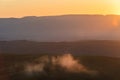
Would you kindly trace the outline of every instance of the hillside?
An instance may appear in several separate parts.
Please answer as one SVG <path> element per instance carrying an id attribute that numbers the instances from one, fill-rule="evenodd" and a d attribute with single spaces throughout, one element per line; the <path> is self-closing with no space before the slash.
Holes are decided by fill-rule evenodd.
<path id="1" fill-rule="evenodd" d="M 25 77 L 25 74 L 23 72 L 23 68 L 25 68 L 21 65 L 28 63 L 32 63 L 36 64 L 39 62 L 36 63 L 37 58 L 38 59 L 40 59 L 41 56 L 45 56 L 43 55 L 32 55 L 34 54 L 24 55 L 13 54 L 11 55 L 3 55 L 4 57 L 5 66 L 4 67 L 7 77 L 8 75 L 9 80 L 39 80 L 39 79 L 42 80 L 57 80 L 55 79 L 59 80 L 63 79 L 68 80 L 81 80 L 79 79 L 86 80 L 119 80 L 120 78 L 120 58 L 103 57 L 101 56 L 75 56 L 73 57 L 77 59 L 81 61 L 79 62 L 86 67 L 86 68 L 90 70 L 95 71 L 95 73 L 81 73 L 83 72 L 77 73 L 65 72 L 62 68 L 58 67 L 57 68 L 55 71 L 49 71 L 50 67 L 52 67 L 51 65 L 47 65 L 49 66 L 47 70 L 46 68 L 46 73 L 41 76 L 43 74 L 39 73 L 37 76 L 37 74 L 31 77 L 26 75 Z M 54 55 L 48 55 L 51 56 L 56 56 Z"/>
<path id="2" fill-rule="evenodd" d="M 107 56 L 116 57 L 120 57 L 120 41 L 100 40 L 93 40 L 89 41 L 89 40 L 84 41 L 68 42 L 40 42 L 28 41 L 20 40 L 18 41 L 0 41 L 0 53 L 4 53 L 9 54 L 13 53 L 16 54 L 57 54 L 70 53 L 76 55 L 96 55 Z"/>

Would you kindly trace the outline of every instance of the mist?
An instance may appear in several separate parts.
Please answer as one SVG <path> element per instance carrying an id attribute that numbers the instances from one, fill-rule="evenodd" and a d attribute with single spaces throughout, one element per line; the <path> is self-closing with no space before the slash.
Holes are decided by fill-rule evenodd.
<path id="1" fill-rule="evenodd" d="M 27 75 L 32 76 L 36 74 L 43 75 L 45 75 L 49 72 L 47 71 L 52 72 L 53 72 L 57 70 L 59 71 L 63 71 L 64 74 L 64 72 L 69 73 L 83 73 L 92 75 L 97 73 L 97 71 L 87 69 L 87 67 L 83 65 L 80 61 L 76 59 L 70 54 L 62 54 L 64 55 L 54 56 L 43 56 L 39 58 L 32 62 L 28 63 L 24 65 L 24 73 Z"/>

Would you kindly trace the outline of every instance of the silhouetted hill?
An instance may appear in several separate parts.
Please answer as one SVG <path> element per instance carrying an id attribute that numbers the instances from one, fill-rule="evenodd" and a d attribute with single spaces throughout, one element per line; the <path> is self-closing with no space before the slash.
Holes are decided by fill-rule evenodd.
<path id="1" fill-rule="evenodd" d="M 100 40 L 98 39 L 107 40 L 113 40 L 120 39 L 120 35 L 119 37 L 120 31 L 120 16 L 118 15 L 105 15 L 107 16 L 99 15 L 64 15 L 62 16 L 48 16 L 42 17 L 28 16 L 21 18 L 0 18 L 0 40 L 27 40 L 42 41 L 71 41 L 82 40 L 95 39 Z"/>
<path id="2" fill-rule="evenodd" d="M 71 53 L 75 55 L 98 55 L 105 56 L 120 57 L 120 41 L 100 40 L 91 40 L 71 42 L 40 42 L 28 41 L 24 40 L 20 40 L 18 41 L 0 41 L 0 52 L 3 53 L 7 53 L 24 54 L 56 54 Z"/>
<path id="3" fill-rule="evenodd" d="M 87 67 L 87 69 L 96 71 L 96 73 L 95 74 L 89 73 L 90 74 L 86 74 L 79 72 L 81 73 L 67 73 L 63 70 L 58 67 L 56 68 L 59 68 L 54 71 L 51 71 L 47 70 L 46 75 L 42 75 L 42 77 L 40 73 L 33 76 L 31 75 L 27 76 L 26 74 L 26 77 L 24 73 L 23 69 L 24 71 L 24 66 L 21 65 L 25 65 L 27 63 L 31 63 L 31 62 L 35 64 L 37 59 L 40 60 L 41 55 L 34 55 L 36 54 L 29 55 L 31 54 L 27 55 L 23 54 L 24 55 L 12 54 L 11 55 L 3 55 L 2 57 L 4 56 L 4 62 L 5 64 L 3 68 L 0 69 L 4 69 L 7 71 L 4 71 L 8 77 L 6 77 L 10 80 L 40 80 L 64 80 L 62 79 L 69 80 L 81 80 L 79 79 L 86 80 L 119 80 L 120 78 L 120 58 L 103 57 L 101 56 L 74 56 L 74 58 L 76 58 L 81 61 L 79 62 L 82 64 L 86 67 Z M 56 56 L 54 55 L 49 55 L 52 56 Z M 48 69 L 50 66 L 49 64 L 49 66 Z"/>

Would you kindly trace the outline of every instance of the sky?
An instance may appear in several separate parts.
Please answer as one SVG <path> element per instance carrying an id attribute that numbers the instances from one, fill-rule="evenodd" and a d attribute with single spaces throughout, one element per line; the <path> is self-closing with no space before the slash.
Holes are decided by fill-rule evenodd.
<path id="1" fill-rule="evenodd" d="M 120 0 L 0 0 L 0 16 L 1 18 L 6 17 L 15 17 L 32 16 L 44 16 L 57 15 L 74 14 L 100 14 L 104 15 L 111 14 L 116 14 L 120 15 Z"/>

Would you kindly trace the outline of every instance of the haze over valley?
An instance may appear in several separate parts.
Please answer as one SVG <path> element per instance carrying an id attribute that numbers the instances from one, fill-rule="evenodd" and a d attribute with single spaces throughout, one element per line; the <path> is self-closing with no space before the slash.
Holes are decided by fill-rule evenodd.
<path id="1" fill-rule="evenodd" d="M 118 15 L 105 15 L 107 16 L 101 15 L 63 15 L 59 16 L 48 16 L 40 17 L 32 16 L 28 16 L 21 18 L 0 18 L 0 40 L 28 40 L 44 42 L 65 41 L 69 41 L 86 40 L 120 40 L 120 35 L 119 37 L 120 31 L 120 16 Z"/>

